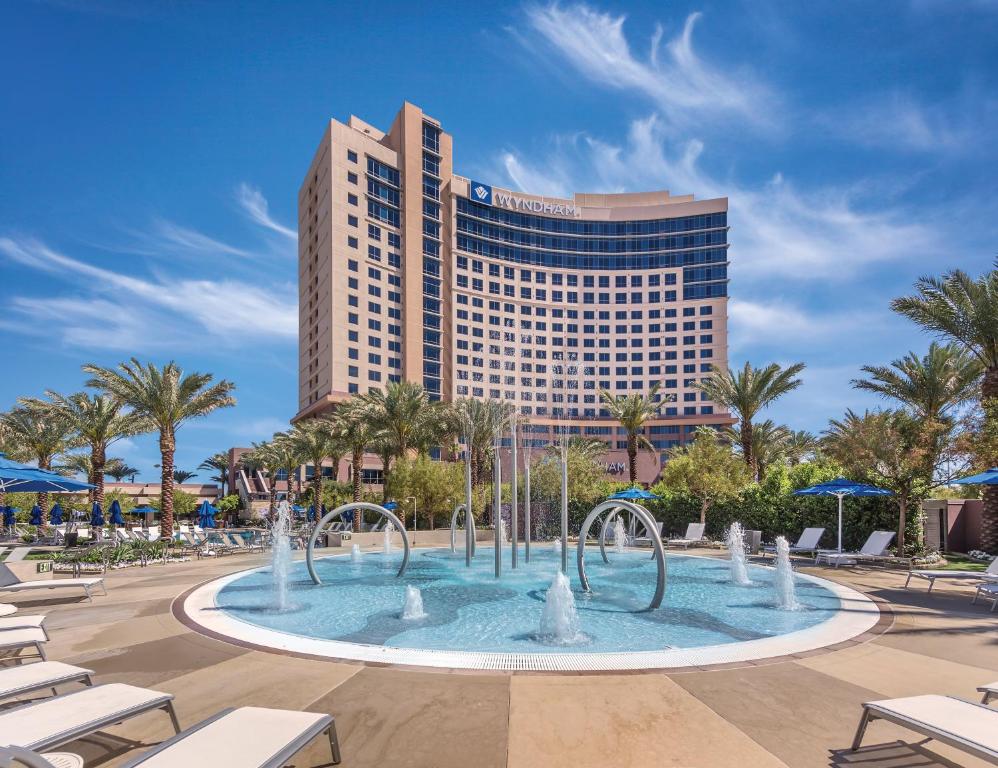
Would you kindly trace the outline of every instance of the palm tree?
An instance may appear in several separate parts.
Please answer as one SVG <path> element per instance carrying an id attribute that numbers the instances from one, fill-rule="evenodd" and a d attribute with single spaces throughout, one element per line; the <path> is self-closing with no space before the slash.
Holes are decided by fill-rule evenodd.
<path id="1" fill-rule="evenodd" d="M 898 401 L 911 408 L 917 417 L 941 421 L 948 417 L 952 410 L 972 398 L 977 392 L 983 370 L 981 362 L 962 347 L 954 343 L 943 345 L 932 341 L 926 355 L 920 358 L 914 351 L 886 366 L 863 366 L 862 370 L 869 375 L 868 379 L 853 380 L 854 387 L 879 394 Z"/>
<path id="2" fill-rule="evenodd" d="M 220 496 L 226 496 L 226 484 L 228 481 L 229 464 L 228 455 L 224 453 L 216 453 L 204 460 L 198 467 L 199 470 L 213 470 L 217 473 L 210 478 L 220 483 Z"/>
<path id="3" fill-rule="evenodd" d="M 276 476 L 279 469 L 283 468 L 281 462 L 283 457 L 273 442 L 254 443 L 252 450 L 241 457 L 241 461 L 244 466 L 253 466 L 255 470 L 259 470 L 268 477 L 269 493 L 268 519 L 273 520 L 276 507 L 277 490 L 276 485 Z"/>
<path id="4" fill-rule="evenodd" d="M 788 461 L 791 465 L 797 465 L 806 459 L 815 457 L 820 449 L 820 440 L 812 433 L 806 430 L 789 431 L 785 447 L 785 454 Z"/>
<path id="5" fill-rule="evenodd" d="M 342 451 L 342 446 L 333 434 L 328 420 L 314 418 L 297 422 L 287 434 L 287 438 L 296 454 L 300 456 L 312 464 L 314 468 L 313 483 L 313 504 L 318 515 L 322 504 L 322 464 L 328 457 L 335 457 L 337 465 Z"/>
<path id="6" fill-rule="evenodd" d="M 338 441 L 351 453 L 351 476 L 353 491 L 353 502 L 361 501 L 362 485 L 363 455 L 376 438 L 377 433 L 369 418 L 369 414 L 365 403 L 357 399 L 352 399 L 340 405 L 329 418 L 333 433 Z M 360 531 L 360 516 L 354 514 L 354 531 Z"/>
<path id="7" fill-rule="evenodd" d="M 181 485 L 191 479 L 196 477 L 197 473 L 179 469 L 175 469 L 173 472 L 173 477 L 176 484 Z"/>
<path id="8" fill-rule="evenodd" d="M 297 452 L 292 441 L 288 439 L 288 433 L 280 432 L 274 434 L 270 444 L 278 468 L 285 471 L 287 479 L 287 497 L 290 502 L 294 500 L 292 493 L 292 478 L 297 476 L 299 485 L 297 492 L 299 496 L 301 492 L 299 468 L 304 461 L 304 457 Z"/>
<path id="9" fill-rule="evenodd" d="M 103 470 L 105 475 L 111 477 L 117 482 L 122 482 L 125 477 L 133 477 L 140 471 L 136 468 L 128 465 L 123 460 L 117 459 L 108 459 Z"/>
<path id="10" fill-rule="evenodd" d="M 148 425 L 137 413 L 125 411 L 123 403 L 112 397 L 81 392 L 66 396 L 54 391 L 46 391 L 47 401 L 35 398 L 25 398 L 21 400 L 24 405 L 47 412 L 66 423 L 75 436 L 72 442 L 72 446 L 87 446 L 90 451 L 90 470 L 87 474 L 87 481 L 96 487 L 89 493 L 91 500 L 104 505 L 104 466 L 107 460 L 106 454 L 109 446 L 118 440 L 147 431 Z"/>
<path id="11" fill-rule="evenodd" d="M 64 456 L 58 466 L 54 467 L 55 471 L 72 473 L 76 475 L 84 475 L 92 484 L 94 475 L 91 453 L 76 453 Z M 101 477 L 101 487 L 103 491 L 103 476 L 110 474 L 110 469 L 116 469 L 124 464 L 120 458 L 106 458 Z M 88 490 L 88 501 L 93 502 L 96 498 L 96 488 Z"/>
<path id="12" fill-rule="evenodd" d="M 600 395 L 601 399 L 613 418 L 617 420 L 626 433 L 627 450 L 630 484 L 635 484 L 637 479 L 636 462 L 638 448 L 654 453 L 654 447 L 643 434 L 645 422 L 658 415 L 661 407 L 656 397 L 660 385 L 656 383 L 650 388 L 647 397 L 638 392 L 627 396 L 616 397 L 607 390 L 601 390 Z"/>
<path id="13" fill-rule="evenodd" d="M 922 277 L 915 284 L 916 295 L 898 298 L 891 302 L 891 308 L 937 336 L 957 345 L 975 358 L 983 368 L 983 379 L 981 387 L 981 402 L 985 412 L 985 424 L 990 434 L 998 431 L 998 325 L 998 270 L 992 270 L 976 280 L 962 270 L 953 270 L 940 278 Z M 998 486 L 983 486 L 982 549 L 991 552 L 998 551 Z M 982 456 L 984 466 L 998 465 L 998 455 Z"/>
<path id="14" fill-rule="evenodd" d="M 40 409 L 22 405 L 0 415 L 0 419 L 9 435 L 10 441 L 16 448 L 12 457 L 16 458 L 35 461 L 40 469 L 50 470 L 57 458 L 69 448 L 75 436 L 70 425 L 58 414 L 46 409 Z M 37 503 L 44 515 L 48 510 L 48 492 L 39 492 L 37 496 Z"/>
<path id="15" fill-rule="evenodd" d="M 755 464 L 755 472 L 752 479 L 760 483 L 765 477 L 766 469 L 774 463 L 788 457 L 788 444 L 793 433 L 785 425 L 778 425 L 770 419 L 763 421 L 752 424 L 752 452 Z M 731 428 L 727 428 L 724 433 L 732 440 L 739 439 L 739 432 Z"/>
<path id="16" fill-rule="evenodd" d="M 803 381 L 796 376 L 805 368 L 805 363 L 797 363 L 784 368 L 775 363 L 758 370 L 747 361 L 742 370 L 736 373 L 730 367 L 724 371 L 716 370 L 700 382 L 698 387 L 713 402 L 736 413 L 739 420 L 739 437 L 743 458 L 754 474 L 758 473 L 752 449 L 752 427 L 755 416 L 764 408 L 783 395 L 799 387 Z"/>
<path id="17" fill-rule="evenodd" d="M 173 517 L 174 455 L 176 448 L 176 432 L 182 424 L 191 419 L 205 416 L 218 409 L 235 405 L 234 384 L 224 379 L 214 384 L 212 374 L 192 373 L 186 375 L 172 360 L 161 368 L 132 359 L 128 362 L 122 362 L 116 370 L 91 364 L 83 365 L 84 372 L 93 376 L 86 384 L 116 398 L 158 429 L 161 458 L 161 534 L 167 541 L 173 535 Z"/>
<path id="18" fill-rule="evenodd" d="M 491 460 L 497 433 L 507 428 L 514 411 L 514 406 L 504 401 L 491 399 L 482 400 L 474 399 L 461 399 L 454 404 L 451 418 L 453 431 L 462 436 L 469 451 L 471 460 L 473 484 L 477 487 L 486 482 L 491 473 Z"/>

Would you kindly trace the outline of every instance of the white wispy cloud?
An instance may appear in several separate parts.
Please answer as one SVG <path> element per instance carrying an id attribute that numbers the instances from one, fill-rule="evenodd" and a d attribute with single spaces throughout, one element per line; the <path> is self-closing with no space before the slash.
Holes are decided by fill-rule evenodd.
<path id="1" fill-rule="evenodd" d="M 214 279 L 162 274 L 155 274 L 148 278 L 125 275 L 64 254 L 33 238 L 1 237 L 0 254 L 21 265 L 46 274 L 49 282 L 60 281 L 80 292 L 81 287 L 89 288 L 89 296 L 72 296 L 13 297 L 11 307 L 36 330 L 61 333 L 65 343 L 94 348 L 127 349 L 139 345 L 148 348 L 151 344 L 176 345 L 182 337 L 205 339 L 205 335 L 229 344 L 248 335 L 264 338 L 295 338 L 298 326 L 296 293 L 292 285 L 268 282 L 265 287 L 230 278 Z"/>
<path id="2" fill-rule="evenodd" d="M 252 221 L 293 241 L 297 242 L 297 231 L 281 224 L 270 215 L 268 201 L 259 189 L 243 181 L 236 190 L 236 200 L 245 213 Z"/>
<path id="3" fill-rule="evenodd" d="M 656 25 L 650 40 L 650 51 L 647 57 L 640 57 L 634 53 L 624 31 L 626 16 L 600 12 L 584 4 L 550 5 L 527 7 L 527 18 L 536 36 L 519 37 L 522 43 L 533 48 L 537 36 L 541 45 L 553 47 L 573 66 L 592 81 L 615 89 L 642 93 L 654 102 L 671 123 L 684 124 L 714 116 L 735 116 L 759 126 L 772 125 L 777 112 L 775 95 L 752 76 L 714 66 L 696 54 L 693 45 L 693 30 L 702 14 L 694 12 L 687 17 L 680 33 L 663 44 L 665 33 L 661 25 Z"/>
<path id="4" fill-rule="evenodd" d="M 507 150 L 499 159 L 499 170 L 513 186 L 529 191 L 564 195 L 570 190 L 619 191 L 641 189 L 668 189 L 677 194 L 695 193 L 698 198 L 730 197 L 731 246 L 737 251 L 736 267 L 739 278 L 767 280 L 779 275 L 809 280 L 848 278 L 864 265 L 894 261 L 939 248 L 939 237 L 931 226 L 912 217 L 909 211 L 863 204 L 860 188 L 823 187 L 816 190 L 800 189 L 777 172 L 763 184 L 753 185 L 731 178 L 717 178 L 700 166 L 704 143 L 693 138 L 671 145 L 662 122 L 657 115 L 633 121 L 623 142 L 616 143 L 582 134 L 556 140 L 542 158 L 533 161 L 516 150 Z"/>

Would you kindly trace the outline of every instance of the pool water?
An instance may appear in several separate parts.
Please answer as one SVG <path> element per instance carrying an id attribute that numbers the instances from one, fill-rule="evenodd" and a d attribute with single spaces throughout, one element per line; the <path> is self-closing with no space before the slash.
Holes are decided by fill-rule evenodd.
<path id="1" fill-rule="evenodd" d="M 801 610 L 789 611 L 778 609 L 773 569 L 749 565 L 750 586 L 732 585 L 727 560 L 667 554 L 667 589 L 661 609 L 644 611 L 654 593 L 657 565 L 647 552 L 608 553 L 609 565 L 603 562 L 597 549 L 587 550 L 586 567 L 593 593 L 579 592 L 574 547 L 569 551 L 569 572 L 582 631 L 578 643 L 561 646 L 539 636 L 538 630 L 546 593 L 561 561 L 550 546 L 533 546 L 529 565 L 520 549 L 518 569 L 511 570 L 509 547 L 505 549 L 502 577 L 495 580 L 492 546 L 479 548 L 471 569 L 465 567 L 464 551 L 413 550 L 407 572 L 400 578 L 396 577 L 402 554 L 366 553 L 359 563 L 344 555 L 315 560 L 322 585 L 313 585 L 302 561 L 293 565 L 287 611 L 277 613 L 269 569 L 248 572 L 225 585 L 215 596 L 216 606 L 242 622 L 293 635 L 392 648 L 549 654 L 641 651 L 721 645 L 776 636 L 810 628 L 834 617 L 841 609 L 840 598 L 819 583 L 799 577 L 795 578 Z M 414 621 L 401 619 L 407 585 L 421 590 L 425 617 Z"/>

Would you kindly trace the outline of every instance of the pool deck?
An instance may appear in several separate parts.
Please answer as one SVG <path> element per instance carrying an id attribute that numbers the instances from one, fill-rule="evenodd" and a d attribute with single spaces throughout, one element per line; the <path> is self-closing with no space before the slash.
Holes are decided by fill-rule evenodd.
<path id="1" fill-rule="evenodd" d="M 801 569 L 839 581 L 884 602 L 893 614 L 893 624 L 836 650 L 706 670 L 596 674 L 503 673 L 413 669 L 305 659 L 244 648 L 195 633 L 173 615 L 174 598 L 206 580 L 268 562 L 263 555 L 233 555 L 223 559 L 126 569 L 107 573 L 108 595 L 86 604 L 70 593 L 3 595 L 25 613 L 47 613 L 48 658 L 94 669 L 98 682 L 125 682 L 175 694 L 180 723 L 186 727 L 228 706 L 253 705 L 326 712 L 335 716 L 346 768 L 433 768 L 665 766 L 688 768 L 711 766 L 862 766 L 884 768 L 985 765 L 963 753 L 881 721 L 870 725 L 862 752 L 848 751 L 863 701 L 926 693 L 948 694 L 976 700 L 976 686 L 998 679 L 998 614 L 971 603 L 972 589 L 939 582 L 928 596 L 922 583 L 903 591 L 904 574 L 877 568 Z M 63 748 L 86 756 L 88 765 L 114 766 L 171 733 L 166 717 L 149 714 Z M 329 765 L 328 747 L 318 740 L 289 764 L 300 768 Z"/>

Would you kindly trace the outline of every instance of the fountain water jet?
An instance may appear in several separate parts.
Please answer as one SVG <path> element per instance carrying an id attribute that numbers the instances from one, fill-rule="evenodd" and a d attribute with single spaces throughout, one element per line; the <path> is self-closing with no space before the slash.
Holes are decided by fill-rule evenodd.
<path id="1" fill-rule="evenodd" d="M 353 544 L 351 548 L 351 561 L 358 564 L 362 559 L 362 552 L 359 544 Z"/>
<path id="2" fill-rule="evenodd" d="M 575 605 L 575 601 L 568 577 L 558 570 L 546 594 L 545 603 L 540 622 L 538 637 L 548 643 L 559 645 L 572 645 L 587 641 L 586 636 L 579 630 L 579 620 Z"/>
<path id="3" fill-rule="evenodd" d="M 736 584 L 744 586 L 752 583 L 747 573 L 743 526 L 738 522 L 733 522 L 728 530 L 726 540 L 730 556 L 730 563 L 731 581 Z"/>
<path id="4" fill-rule="evenodd" d="M 287 501 L 283 501 L 278 505 L 276 517 L 271 521 L 272 555 L 271 576 L 276 610 L 283 611 L 288 609 L 288 584 L 291 566 L 291 542 L 290 538 L 291 524 L 291 508 Z"/>
<path id="5" fill-rule="evenodd" d="M 790 560 L 790 547 L 786 537 L 780 536 L 776 538 L 776 577 L 774 584 L 777 594 L 779 608 L 783 610 L 799 610 L 801 606 L 796 596 L 793 570 Z"/>
<path id="6" fill-rule="evenodd" d="M 555 539 L 553 546 L 553 551 L 556 557 L 560 558 L 562 551 L 562 545 L 560 539 Z"/>
<path id="7" fill-rule="evenodd" d="M 392 535 L 396 529 L 393 523 L 387 523 L 383 531 L 383 551 L 385 555 L 391 555 L 393 547 L 392 540 Z"/>
<path id="8" fill-rule="evenodd" d="M 401 617 L 402 620 L 413 621 L 425 618 L 427 615 L 424 608 L 420 590 L 414 586 L 408 585 L 406 588 L 405 600 Z"/>
<path id="9" fill-rule="evenodd" d="M 618 515 L 614 521 L 614 551 L 619 554 L 625 553 L 626 549 L 626 537 L 625 526 L 622 517 Z"/>

